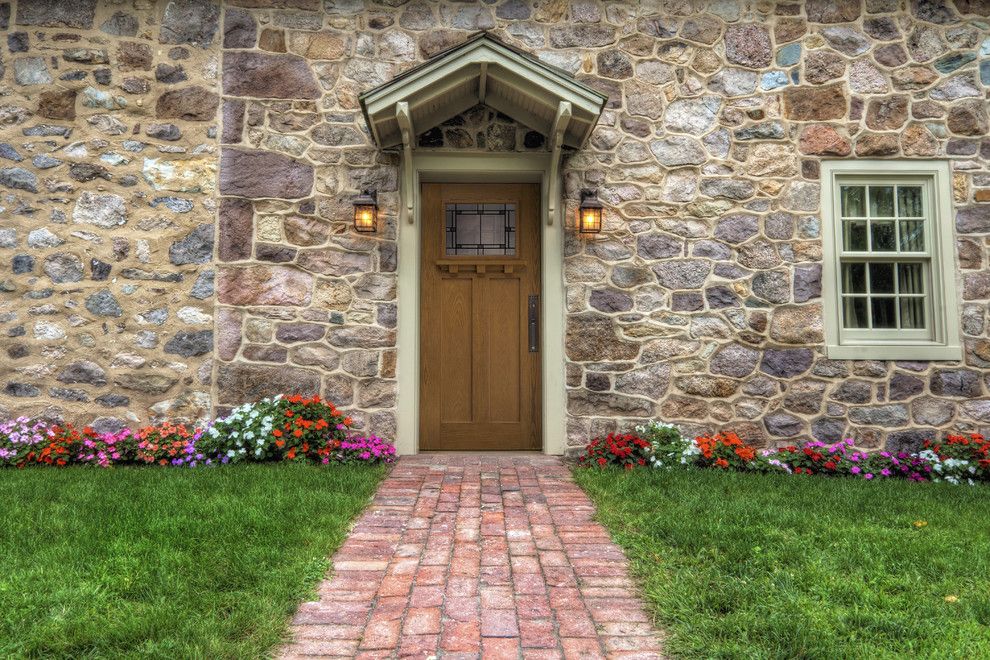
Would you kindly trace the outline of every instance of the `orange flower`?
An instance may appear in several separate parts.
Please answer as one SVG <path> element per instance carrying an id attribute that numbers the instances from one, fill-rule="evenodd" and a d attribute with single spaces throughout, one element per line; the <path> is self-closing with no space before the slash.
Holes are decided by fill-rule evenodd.
<path id="1" fill-rule="evenodd" d="M 303 435 L 303 431 L 298 429 L 293 432 L 293 435 L 297 438 L 301 437 Z"/>
<path id="2" fill-rule="evenodd" d="M 272 433 L 274 437 L 282 437 L 283 434 L 281 430 L 275 429 Z"/>

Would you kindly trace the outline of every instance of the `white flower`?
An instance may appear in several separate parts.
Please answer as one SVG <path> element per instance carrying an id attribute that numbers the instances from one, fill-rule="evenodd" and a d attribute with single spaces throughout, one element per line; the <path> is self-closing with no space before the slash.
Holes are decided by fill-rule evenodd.
<path id="1" fill-rule="evenodd" d="M 234 457 L 235 455 L 235 451 L 233 450 L 228 450 L 226 454 L 229 457 Z"/>

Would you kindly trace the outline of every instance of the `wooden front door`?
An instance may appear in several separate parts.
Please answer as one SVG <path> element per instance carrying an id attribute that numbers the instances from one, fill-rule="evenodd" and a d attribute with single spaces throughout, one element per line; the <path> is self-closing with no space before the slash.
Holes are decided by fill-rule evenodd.
<path id="1" fill-rule="evenodd" d="M 420 378 L 420 449 L 425 450 L 540 450 L 542 443 L 539 335 L 540 287 L 540 186 L 533 184 L 431 184 L 422 184 L 421 209 L 422 224 Z"/>

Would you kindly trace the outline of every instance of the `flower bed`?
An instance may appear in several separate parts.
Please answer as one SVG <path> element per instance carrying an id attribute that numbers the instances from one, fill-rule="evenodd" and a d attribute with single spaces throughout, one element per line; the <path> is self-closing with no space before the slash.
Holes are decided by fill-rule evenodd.
<path id="1" fill-rule="evenodd" d="M 898 478 L 913 481 L 943 481 L 956 484 L 990 481 L 990 441 L 978 434 L 961 435 L 949 434 L 940 442 L 927 441 L 920 452 L 864 452 L 856 449 L 850 438 L 830 445 L 814 440 L 759 452 L 731 430 L 687 439 L 675 425 L 653 422 L 636 428 L 636 433 L 623 435 L 611 434 L 604 439 L 596 438 L 589 443 L 578 464 L 590 467 L 620 466 L 626 469 L 648 465 L 660 469 L 687 468 L 709 468 L 740 471 L 778 472 L 796 475 L 848 476 L 868 480 Z"/>
<path id="2" fill-rule="evenodd" d="M 70 425 L 52 424 L 23 417 L 0 424 L 0 466 L 53 465 L 94 465 L 102 467 L 125 464 L 189 467 L 245 462 L 303 461 L 322 464 L 351 463 L 389 463 L 396 459 L 393 445 L 375 436 L 353 436 L 350 432 L 351 420 L 333 405 L 316 397 L 293 396 L 279 396 L 240 406 L 205 429 L 192 428 L 168 422 L 135 430 L 124 429 L 114 433 L 98 433 L 91 428 L 77 429 Z"/>

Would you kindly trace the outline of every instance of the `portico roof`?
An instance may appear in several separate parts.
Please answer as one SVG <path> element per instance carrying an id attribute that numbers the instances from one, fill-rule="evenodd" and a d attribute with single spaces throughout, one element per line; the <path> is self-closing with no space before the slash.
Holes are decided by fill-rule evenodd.
<path id="1" fill-rule="evenodd" d="M 482 31 L 456 46 L 438 54 L 426 62 L 361 95 L 360 103 L 374 140 L 382 149 L 403 144 L 401 123 L 409 120 L 415 133 L 421 133 L 480 103 L 511 117 L 530 128 L 548 136 L 552 133 L 562 103 L 569 103 L 571 115 L 561 136 L 563 145 L 580 148 L 588 138 L 607 100 L 606 96 L 577 81 L 566 73 L 544 63 Z"/>

